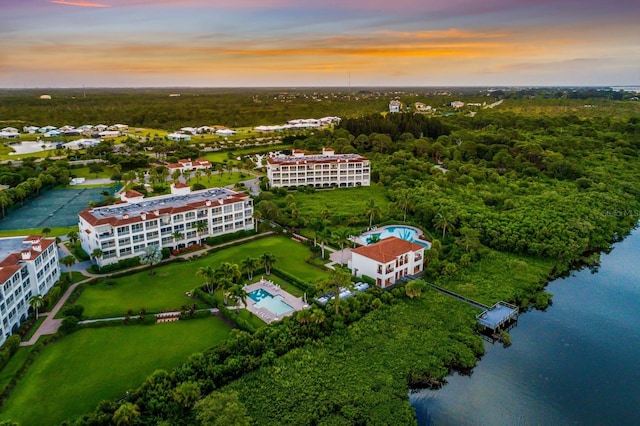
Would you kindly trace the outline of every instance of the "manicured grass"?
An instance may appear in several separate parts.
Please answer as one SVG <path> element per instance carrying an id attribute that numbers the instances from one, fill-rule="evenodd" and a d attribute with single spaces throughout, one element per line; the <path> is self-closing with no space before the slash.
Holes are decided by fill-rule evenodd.
<path id="1" fill-rule="evenodd" d="M 93 409 L 102 399 L 118 399 L 129 389 L 139 386 L 151 373 L 158 369 L 170 370 L 186 360 L 188 356 L 218 344 L 228 337 L 230 330 L 219 318 L 212 318 L 192 320 L 146 326 L 134 325 L 81 330 L 45 347 L 14 390 L 0 413 L 1 419 L 10 419 L 25 425 L 41 425 L 58 424 L 65 419 L 81 415 Z"/>
<path id="2" fill-rule="evenodd" d="M 26 229 L 4 230 L 0 230 L 0 237 L 14 237 L 18 236 L 41 235 L 42 233 L 42 228 L 35 229 Z M 51 227 L 51 232 L 45 237 L 52 237 L 63 236 L 67 235 L 71 231 L 78 231 L 78 226 L 72 226 L 70 227 Z"/>
<path id="3" fill-rule="evenodd" d="M 70 173 L 75 176 L 79 178 L 92 179 L 105 178 L 109 178 L 112 176 L 113 172 L 112 168 L 106 164 L 102 166 L 102 171 L 98 173 L 91 173 L 88 167 L 83 167 L 70 169 Z"/>
<path id="4" fill-rule="evenodd" d="M 194 177 L 190 178 L 187 183 L 190 186 L 196 183 L 199 183 L 206 186 L 207 188 L 218 187 L 222 187 L 230 185 L 243 181 L 252 179 L 254 176 L 245 173 L 233 172 L 231 173 L 226 172 L 213 174 L 210 178 L 204 175 L 198 180 Z"/>
<path id="5" fill-rule="evenodd" d="M 32 349 L 32 347 L 20 347 L 18 350 L 0 372 L 0 390 L 5 389 L 9 384 L 11 380 L 22 366 L 23 366 L 28 356 Z M 0 416 L 1 419 L 5 416 Z"/>
<path id="6" fill-rule="evenodd" d="M 368 223 L 368 219 L 366 215 L 366 206 L 370 199 L 374 200 L 376 205 L 380 208 L 383 217 L 387 216 L 390 206 L 390 202 L 386 196 L 386 191 L 382 188 L 373 186 L 369 187 L 346 188 L 331 190 L 319 190 L 312 193 L 304 193 L 300 190 L 293 193 L 295 203 L 298 209 L 300 216 L 310 218 L 317 218 L 321 217 L 321 213 L 326 210 L 329 214 L 329 219 L 334 223 L 345 223 L 355 218 L 364 223 Z M 374 220 L 374 224 L 380 221 L 379 217 Z"/>
<path id="7" fill-rule="evenodd" d="M 150 312 L 179 309 L 181 305 L 191 305 L 195 300 L 184 296 L 184 293 L 202 285 L 202 279 L 196 276 L 196 272 L 200 267 L 208 265 L 217 267 L 224 262 L 240 263 L 246 257 L 258 257 L 267 252 L 272 252 L 277 257 L 275 266 L 301 279 L 312 283 L 327 276 L 327 272 L 306 263 L 304 259 L 311 255 L 307 247 L 284 236 L 264 238 L 233 247 L 222 249 L 204 258 L 187 262 L 174 263 L 154 268 L 156 274 L 152 276 L 146 271 L 123 277 L 106 279 L 102 283 L 87 287 L 76 302 L 85 308 L 84 315 L 88 318 L 101 318 L 123 316 L 129 308 L 136 312 L 144 307 Z M 300 296 L 299 292 L 291 290 L 294 295 Z M 115 285 L 106 285 L 112 281 Z M 254 276 L 254 281 L 260 278 Z"/>

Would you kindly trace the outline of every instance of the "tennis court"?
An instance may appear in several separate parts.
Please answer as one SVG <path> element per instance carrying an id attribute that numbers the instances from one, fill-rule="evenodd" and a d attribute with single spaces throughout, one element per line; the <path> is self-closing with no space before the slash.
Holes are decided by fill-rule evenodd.
<path id="1" fill-rule="evenodd" d="M 99 188 L 86 188 L 59 189 L 43 192 L 39 197 L 25 201 L 24 206 L 8 212 L 7 217 L 0 221 L 0 229 L 10 230 L 15 229 L 25 229 L 51 227 L 63 227 L 77 225 L 78 221 L 78 213 L 82 210 L 88 208 L 91 201 L 102 201 L 105 197 L 100 193 L 106 190 L 112 193 L 113 189 L 109 187 Z"/>

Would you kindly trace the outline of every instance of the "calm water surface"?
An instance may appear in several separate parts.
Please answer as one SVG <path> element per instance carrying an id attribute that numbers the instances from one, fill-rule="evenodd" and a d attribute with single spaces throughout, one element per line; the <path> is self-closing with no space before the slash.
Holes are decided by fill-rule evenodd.
<path id="1" fill-rule="evenodd" d="M 603 255 L 599 271 L 594 274 L 589 270 L 575 272 L 571 277 L 556 280 L 549 284 L 548 291 L 554 294 L 553 305 L 544 312 L 532 311 L 520 316 L 518 325 L 510 333 L 514 344 L 506 349 L 499 345 L 486 344 L 486 354 L 476 367 L 471 377 L 455 376 L 449 378 L 447 386 L 437 391 L 421 391 L 410 396 L 420 425 L 640 425 L 640 231 L 636 230 L 622 242 L 616 244 L 611 254 Z"/>

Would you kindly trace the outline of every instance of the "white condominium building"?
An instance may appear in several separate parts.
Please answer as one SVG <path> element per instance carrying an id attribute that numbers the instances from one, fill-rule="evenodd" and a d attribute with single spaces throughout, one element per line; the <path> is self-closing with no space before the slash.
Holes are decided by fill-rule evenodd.
<path id="1" fill-rule="evenodd" d="M 79 233 L 83 249 L 90 254 L 97 248 L 102 249 L 102 257 L 95 259 L 100 266 L 112 263 L 141 254 L 146 246 L 153 245 L 163 248 L 177 249 L 200 243 L 207 237 L 253 229 L 253 200 L 246 194 L 223 188 L 214 188 L 190 192 L 187 187 L 184 192 L 147 198 L 136 191 L 128 191 L 122 195 L 122 203 L 83 210 L 79 215 Z"/>
<path id="2" fill-rule="evenodd" d="M 343 187 L 370 186 L 370 165 L 369 160 L 357 154 L 336 154 L 332 149 L 324 148 L 322 154 L 312 155 L 307 155 L 302 151 L 295 149 L 291 155 L 283 155 L 267 158 L 267 170 L 269 182 L 272 187 L 299 186 L 330 187 L 330 186 Z"/>
<path id="3" fill-rule="evenodd" d="M 26 321 L 28 314 L 30 297 L 38 294 L 44 296 L 60 277 L 59 257 L 54 238 L 45 239 L 40 236 L 31 236 L 26 238 L 4 238 L 0 240 L 0 346 L 14 332 L 19 328 L 21 322 Z"/>

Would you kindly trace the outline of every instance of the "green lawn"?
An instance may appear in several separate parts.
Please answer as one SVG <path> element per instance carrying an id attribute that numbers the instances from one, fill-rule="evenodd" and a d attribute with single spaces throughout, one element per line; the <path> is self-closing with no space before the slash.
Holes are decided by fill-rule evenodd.
<path id="1" fill-rule="evenodd" d="M 109 178 L 113 175 L 113 171 L 111 167 L 105 164 L 102 168 L 102 171 L 98 173 L 91 173 L 88 167 L 73 168 L 69 170 L 71 174 L 79 178 L 92 179 L 105 178 Z"/>
<path id="2" fill-rule="evenodd" d="M 352 218 L 357 218 L 364 222 L 368 222 L 366 215 L 366 205 L 370 199 L 373 199 L 378 207 L 380 207 L 383 217 L 387 216 L 390 206 L 390 202 L 386 196 L 386 190 L 375 186 L 367 187 L 348 188 L 331 190 L 322 190 L 311 193 L 304 193 L 300 190 L 293 193 L 295 203 L 298 209 L 300 216 L 310 218 L 317 218 L 321 217 L 321 212 L 326 211 L 330 214 L 329 219 L 334 223 L 343 223 L 347 222 Z M 374 223 L 380 220 L 378 217 Z"/>
<path id="3" fill-rule="evenodd" d="M 0 372 L 0 390 L 4 390 L 11 380 L 18 371 L 24 364 L 28 356 L 32 349 L 32 347 L 20 347 L 18 350 Z M 0 415 L 0 419 L 5 416 Z"/>
<path id="4" fill-rule="evenodd" d="M 264 238 L 236 246 L 220 250 L 203 259 L 166 265 L 155 268 L 156 275 L 152 276 L 146 271 L 120 278 L 107 279 L 102 283 L 87 287 L 76 302 L 85 308 L 84 315 L 88 318 L 99 318 L 123 316 L 129 308 L 136 312 L 144 307 L 149 312 L 160 312 L 164 310 L 179 310 L 180 306 L 193 304 L 193 299 L 186 297 L 184 293 L 202 285 L 202 280 L 194 274 L 202 266 L 209 265 L 216 267 L 223 262 L 239 263 L 247 257 L 258 257 L 267 252 L 275 253 L 277 267 L 303 280 L 314 282 L 327 276 L 327 272 L 306 263 L 304 259 L 311 255 L 307 247 L 284 236 Z M 284 289 L 298 296 L 302 294 L 284 286 Z M 106 285 L 112 281 L 115 285 Z"/>
<path id="5" fill-rule="evenodd" d="M 6 230 L 0 230 L 0 237 L 12 237 L 21 236 L 38 235 L 42 234 L 42 228 L 35 229 L 28 229 Z M 78 231 L 78 226 L 72 226 L 70 227 L 52 227 L 50 232 L 46 237 L 66 236 L 70 231 Z"/>
<path id="6" fill-rule="evenodd" d="M 81 415 L 93 409 L 101 400 L 120 398 L 127 390 L 138 386 L 157 369 L 173 369 L 193 354 L 218 344 L 228 337 L 230 330 L 220 319 L 210 318 L 144 326 L 134 325 L 81 330 L 45 347 L 14 390 L 0 413 L 1 419 L 11 419 L 24 425 L 47 425 L 58 424 L 65 419 Z"/>
<path id="7" fill-rule="evenodd" d="M 190 186 L 196 183 L 204 184 L 207 188 L 218 187 L 222 187 L 230 185 L 243 181 L 252 179 L 255 176 L 244 173 L 234 172 L 230 173 L 226 172 L 213 174 L 210 178 L 204 175 L 198 181 L 194 176 L 186 183 Z"/>

